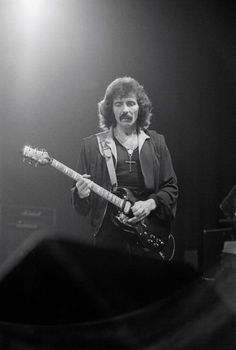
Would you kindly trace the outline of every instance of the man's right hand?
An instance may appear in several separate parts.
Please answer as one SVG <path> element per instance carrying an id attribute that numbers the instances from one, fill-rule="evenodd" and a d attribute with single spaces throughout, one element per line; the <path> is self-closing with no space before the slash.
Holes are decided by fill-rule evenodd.
<path id="1" fill-rule="evenodd" d="M 90 187 L 90 183 L 91 181 L 89 180 L 90 176 L 91 175 L 85 174 L 84 173 L 83 178 L 81 178 L 77 181 L 76 186 L 78 193 L 78 194 L 81 199 L 85 198 L 89 196 L 91 192 Z"/>

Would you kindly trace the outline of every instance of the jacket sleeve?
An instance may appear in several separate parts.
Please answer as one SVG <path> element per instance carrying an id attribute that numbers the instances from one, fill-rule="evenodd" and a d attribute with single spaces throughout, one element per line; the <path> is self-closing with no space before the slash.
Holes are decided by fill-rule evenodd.
<path id="1" fill-rule="evenodd" d="M 76 186 L 76 182 L 74 182 L 71 191 L 72 191 L 72 195 L 71 200 L 73 208 L 80 214 L 84 216 L 89 214 L 90 210 L 90 196 L 86 198 L 81 199 L 78 194 Z M 85 138 L 82 142 L 79 159 L 77 169 L 78 171 L 81 175 L 86 174 L 90 174 L 89 147 L 86 146 L 86 141 Z"/>
<path id="2" fill-rule="evenodd" d="M 154 199 L 157 205 L 156 212 L 159 218 L 165 220 L 170 220 L 174 219 L 176 212 L 177 201 L 178 195 L 178 189 L 177 178 L 175 172 L 173 168 L 171 156 L 163 135 L 158 135 L 160 139 L 157 146 L 157 140 L 154 141 L 156 145 L 155 150 L 157 153 L 157 148 L 158 146 L 159 159 L 160 163 L 159 176 L 158 192 L 154 194 L 152 194 L 148 197 Z"/>

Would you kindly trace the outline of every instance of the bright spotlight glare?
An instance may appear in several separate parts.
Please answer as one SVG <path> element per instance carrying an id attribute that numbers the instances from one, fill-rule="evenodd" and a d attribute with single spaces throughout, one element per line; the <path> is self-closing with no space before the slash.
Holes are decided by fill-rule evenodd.
<path id="1" fill-rule="evenodd" d="M 20 6 L 22 10 L 22 14 L 23 12 L 25 14 L 25 18 L 37 18 L 37 17 L 40 12 L 40 8 L 42 4 L 42 1 L 40 0 L 21 0 L 20 2 Z"/>
<path id="2" fill-rule="evenodd" d="M 22 29 L 24 28 L 25 32 L 29 34 L 31 31 L 31 35 L 36 31 L 40 25 L 40 21 L 42 17 L 43 7 L 44 0 L 19 0 L 18 7 L 18 17 L 21 21 L 22 23 Z"/>

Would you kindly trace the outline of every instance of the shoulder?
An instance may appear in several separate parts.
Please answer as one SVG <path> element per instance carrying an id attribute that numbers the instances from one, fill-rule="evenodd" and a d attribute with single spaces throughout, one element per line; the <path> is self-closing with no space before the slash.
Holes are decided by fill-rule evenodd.
<path id="1" fill-rule="evenodd" d="M 165 145 L 165 140 L 164 135 L 163 135 L 159 133 L 154 130 L 149 130 L 149 129 L 145 131 L 150 137 L 152 142 L 154 142 L 157 147 L 159 147 L 163 145 L 164 143 Z"/>
<path id="2" fill-rule="evenodd" d="M 111 133 L 110 130 L 105 130 L 107 131 L 103 131 L 96 134 L 94 136 L 101 141 L 105 141 L 108 136 Z"/>
<path id="3" fill-rule="evenodd" d="M 109 130 L 105 131 L 103 131 L 98 133 L 92 134 L 88 136 L 83 138 L 84 141 L 87 142 L 91 142 L 97 139 L 97 137 L 104 138 L 106 138 L 108 136 L 109 132 Z"/>
<path id="4" fill-rule="evenodd" d="M 92 134 L 83 138 L 82 141 L 83 143 L 87 145 L 96 143 L 97 141 L 97 135 L 103 134 L 104 133 L 99 133 L 97 134 Z"/>
<path id="5" fill-rule="evenodd" d="M 81 146 L 81 150 L 87 154 L 95 151 L 97 147 L 97 139 L 96 134 L 92 134 L 83 138 L 82 137 Z"/>
<path id="6" fill-rule="evenodd" d="M 105 131 L 90 135 L 82 139 L 82 148 L 87 152 L 92 152 L 99 149 L 101 143 L 105 141 L 107 138 L 109 134 L 109 130 L 107 131 Z"/>

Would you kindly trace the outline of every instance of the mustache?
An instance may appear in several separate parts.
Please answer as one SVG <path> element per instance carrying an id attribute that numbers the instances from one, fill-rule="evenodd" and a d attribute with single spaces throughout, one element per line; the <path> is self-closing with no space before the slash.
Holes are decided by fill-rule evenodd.
<path id="1" fill-rule="evenodd" d="M 120 119 L 126 119 L 128 117 L 129 118 L 133 117 L 127 112 L 125 112 L 120 115 Z"/>

